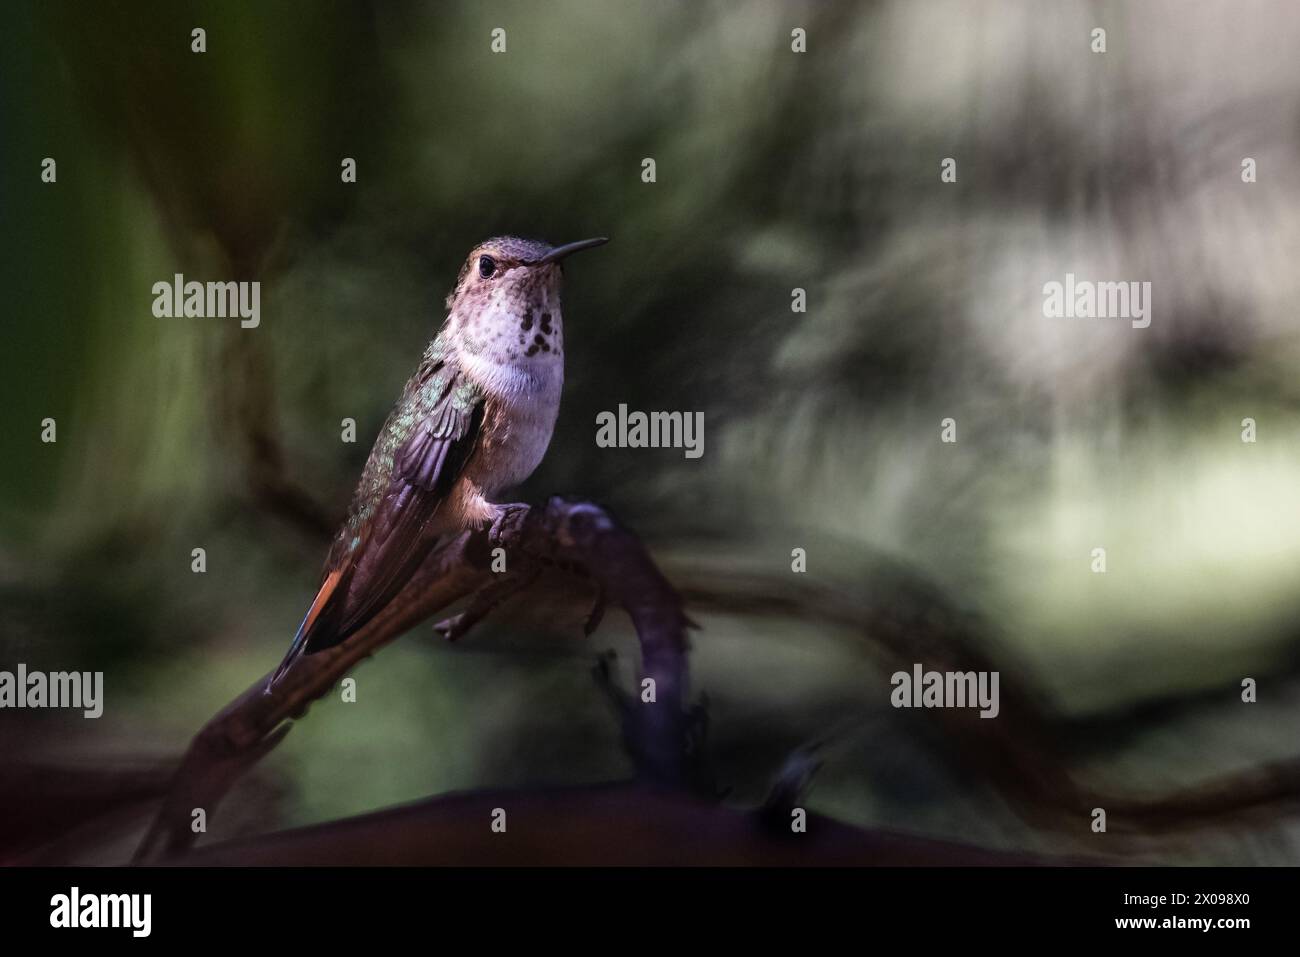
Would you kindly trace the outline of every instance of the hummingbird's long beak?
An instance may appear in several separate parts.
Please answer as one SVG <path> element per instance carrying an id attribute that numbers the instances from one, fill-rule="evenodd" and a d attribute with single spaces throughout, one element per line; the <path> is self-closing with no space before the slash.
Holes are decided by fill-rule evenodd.
<path id="1" fill-rule="evenodd" d="M 531 265 L 541 265 L 559 261 L 576 252 L 602 245 L 608 242 L 608 237 L 599 237 L 579 241 L 555 247 L 539 259 L 535 260 Z"/>

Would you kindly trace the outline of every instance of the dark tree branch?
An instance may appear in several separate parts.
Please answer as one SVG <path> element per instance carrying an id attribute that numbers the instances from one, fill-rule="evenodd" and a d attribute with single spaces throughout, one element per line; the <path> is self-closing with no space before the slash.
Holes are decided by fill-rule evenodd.
<path id="1" fill-rule="evenodd" d="M 761 812 L 693 799 L 686 794 L 630 783 L 535 790 L 487 790 L 441 795 L 403 806 L 313 826 L 209 846 L 167 863 L 209 866 L 412 865 L 648 865 L 773 866 L 920 865 L 975 866 L 1096 864 L 1097 860 L 996 850 L 880 829 L 862 829 L 809 811 L 806 832 L 793 833 L 787 813 L 779 827 Z M 495 808 L 506 811 L 507 831 L 494 834 L 490 828 Z"/>
<path id="2" fill-rule="evenodd" d="M 525 570 L 503 573 L 498 581 L 491 582 L 474 593 L 466 610 L 437 623 L 433 627 L 434 631 L 449 641 L 456 641 L 463 637 L 475 626 L 508 600 L 531 586 L 541 573 L 541 568 L 531 562 Z"/>
<path id="3" fill-rule="evenodd" d="M 291 727 L 285 721 L 302 716 L 311 702 L 325 695 L 353 666 L 434 613 L 470 595 L 480 594 L 479 617 L 493 604 L 493 590 L 501 584 L 490 571 L 490 544 L 486 532 L 460 534 L 430 555 L 409 584 L 379 616 L 338 646 L 295 661 L 272 692 L 265 689 L 270 674 L 260 679 L 206 724 L 193 740 L 176 773 L 168 795 L 135 855 L 137 863 L 187 851 L 197 838 L 191 828 L 193 809 L 203 807 L 210 821 L 216 805 L 243 772 L 278 743 Z M 527 578 L 534 563 L 582 568 L 610 598 L 622 604 L 631 617 L 642 646 L 642 678 L 654 680 L 655 701 L 629 710 L 625 737 L 634 743 L 640 777 L 655 785 L 680 786 L 691 780 L 697 754 L 690 740 L 691 727 L 684 704 L 687 691 L 686 620 L 678 594 L 659 571 L 639 540 L 596 505 L 553 498 L 544 509 L 532 509 L 505 528 L 497 544 L 505 547 L 512 577 Z"/>

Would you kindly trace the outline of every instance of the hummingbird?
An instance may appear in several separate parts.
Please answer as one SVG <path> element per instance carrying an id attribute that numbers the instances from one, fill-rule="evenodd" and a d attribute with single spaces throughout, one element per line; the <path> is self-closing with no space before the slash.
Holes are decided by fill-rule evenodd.
<path id="1" fill-rule="evenodd" d="M 473 247 L 446 302 L 447 315 L 383 426 L 366 462 L 347 517 L 333 540 L 318 589 L 286 655 L 267 686 L 268 692 L 300 654 L 310 654 L 340 643 L 372 619 L 399 593 L 440 539 L 489 525 L 494 537 L 509 512 L 523 506 L 492 501 L 501 492 L 522 483 L 543 459 L 557 418 L 563 383 L 562 262 L 568 255 L 606 243 L 604 236 L 558 246 L 514 237 L 496 237 Z"/>

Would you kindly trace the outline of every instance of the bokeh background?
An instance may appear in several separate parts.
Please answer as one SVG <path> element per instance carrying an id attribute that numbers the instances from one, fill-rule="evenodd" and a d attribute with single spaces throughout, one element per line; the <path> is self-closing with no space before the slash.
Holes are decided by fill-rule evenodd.
<path id="1" fill-rule="evenodd" d="M 552 449 L 520 497 L 571 494 L 599 499 L 639 532 L 693 603 L 693 686 L 708 695 L 712 770 L 736 807 L 760 803 L 782 763 L 815 741 L 822 745 L 808 806 L 852 824 L 1039 852 L 1197 863 L 1298 863 L 1294 764 L 1300 745 L 1300 270 L 1300 11 L 1291 2 L 572 3 L 42 3 L 8 9 L 0 47 L 3 374 L 0 378 L 0 668 L 104 670 L 105 716 L 0 711 L 4 859 L 121 862 L 139 839 L 157 780 L 206 719 L 278 661 L 313 593 L 332 526 L 341 517 L 376 431 L 443 316 L 442 302 L 469 247 L 491 234 L 614 240 L 566 270 L 567 385 Z M 616 725 L 590 674 L 594 655 L 612 647 L 630 681 L 636 643 L 619 614 L 584 641 L 579 618 L 532 605 L 449 647 L 419 628 L 358 669 L 358 702 L 324 699 L 225 801 L 205 842 L 342 817 L 455 789 L 603 782 L 629 773 Z M 888 675 L 899 662 L 963 661 L 985 655 L 1023 702 L 967 739 L 933 713 L 890 709 Z M 1140 799 L 1258 785 L 1266 798 L 1188 823 L 1143 822 L 1098 839 L 1083 809 L 1035 784 L 1041 774 Z M 152 285 L 174 275 L 262 281 L 262 325 L 152 316 Z M 1041 286 L 1065 276 L 1153 282 L 1153 324 L 1043 318 Z M 594 416 L 617 407 L 705 412 L 705 454 L 597 448 Z M 791 548 L 808 549 L 808 574 L 790 573 Z M 57 158 L 58 184 L 39 182 L 43 157 Z M 1259 681 L 1259 703 L 1241 704 L 1242 678 Z M 958 183 L 940 183 L 942 158 L 958 159 Z M 940 420 L 957 419 L 958 443 L 939 442 Z M 58 444 L 39 442 L 44 417 L 58 420 Z M 357 159 L 358 183 L 340 183 L 342 158 Z M 1108 573 L 1092 574 L 1090 551 L 1107 548 Z M 340 442 L 342 418 L 357 419 L 358 443 Z M 807 289 L 807 314 L 790 312 L 792 288 Z M 207 53 L 190 52 L 190 30 L 207 30 Z M 1258 421 L 1258 443 L 1241 442 L 1242 418 Z M 808 53 L 791 52 L 792 28 L 807 30 Z M 1241 182 L 1242 158 L 1257 160 L 1258 183 Z M 493 28 L 507 29 L 507 53 L 490 52 Z M 192 574 L 190 549 L 202 546 L 209 569 Z M 656 159 L 657 183 L 641 182 L 642 158 Z M 1107 53 L 1089 50 L 1096 26 L 1107 29 Z"/>

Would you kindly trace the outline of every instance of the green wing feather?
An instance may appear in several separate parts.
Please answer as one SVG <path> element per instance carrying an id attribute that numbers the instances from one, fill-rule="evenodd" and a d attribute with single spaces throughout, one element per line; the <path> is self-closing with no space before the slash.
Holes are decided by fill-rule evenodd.
<path id="1" fill-rule="evenodd" d="M 438 512 L 471 455 L 482 422 L 484 397 L 451 358 L 444 357 L 436 339 L 384 426 L 364 469 L 347 518 L 337 535 L 327 561 L 323 585 L 274 680 L 300 652 L 311 653 L 339 643 L 375 616 L 407 583 L 438 539 Z"/>

